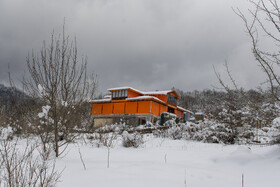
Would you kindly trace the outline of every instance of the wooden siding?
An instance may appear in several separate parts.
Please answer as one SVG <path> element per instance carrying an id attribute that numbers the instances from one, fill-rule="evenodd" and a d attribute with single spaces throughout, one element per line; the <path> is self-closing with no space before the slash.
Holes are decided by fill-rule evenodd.
<path id="1" fill-rule="evenodd" d="M 157 98 L 163 101 L 163 102 L 167 102 L 167 95 L 166 95 L 153 94 L 149 95 Z"/>
<path id="2" fill-rule="evenodd" d="M 146 100 L 140 101 L 129 101 L 131 102 L 124 101 L 106 102 L 93 104 L 91 114 L 94 115 L 100 115 L 121 114 L 148 114 L 150 113 L 154 115 L 158 116 L 163 112 L 167 112 L 168 107 L 164 105 L 164 104 L 149 100 L 145 101 Z"/>
<path id="3" fill-rule="evenodd" d="M 119 103 L 114 103 L 114 107 L 113 114 L 125 114 L 125 104 L 127 103 L 123 102 L 117 102 Z"/>
<path id="4" fill-rule="evenodd" d="M 167 112 L 168 107 L 163 105 L 160 105 L 160 114 L 163 112 Z"/>
<path id="5" fill-rule="evenodd" d="M 150 113 L 150 109 L 151 101 L 138 101 L 138 113 L 142 114 L 146 113 Z"/>
<path id="6" fill-rule="evenodd" d="M 102 114 L 107 114 L 105 115 L 109 114 L 112 114 L 113 112 L 113 103 L 105 103 L 101 106 L 103 107 L 102 112 Z"/>
<path id="7" fill-rule="evenodd" d="M 132 90 L 128 90 L 128 98 L 132 98 L 141 96 L 141 94 L 136 92 Z"/>
<path id="8" fill-rule="evenodd" d="M 99 104 L 93 104 L 92 109 L 92 110 L 91 114 L 94 115 L 98 115 L 102 114 L 102 106 L 104 105 L 97 103 Z"/>
<path id="9" fill-rule="evenodd" d="M 138 112 L 138 102 L 127 102 L 126 104 L 125 113 L 128 114 L 137 114 Z"/>
<path id="10" fill-rule="evenodd" d="M 152 111 L 151 110 L 152 114 L 159 116 L 160 114 L 160 104 L 155 102 L 152 102 L 152 109 L 151 107 Z"/>

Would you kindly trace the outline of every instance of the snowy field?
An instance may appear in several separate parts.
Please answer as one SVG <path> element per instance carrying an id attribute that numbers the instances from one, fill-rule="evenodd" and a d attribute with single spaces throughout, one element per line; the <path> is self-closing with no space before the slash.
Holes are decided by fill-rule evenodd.
<path id="1" fill-rule="evenodd" d="M 74 144 L 70 145 L 66 156 L 57 159 L 55 167 L 59 170 L 64 170 L 57 187 L 89 187 L 93 186 L 100 187 L 110 187 L 114 186 L 129 187 L 229 187 L 242 187 L 242 174 L 244 174 L 244 187 L 280 187 L 280 146 L 256 146 L 209 144 L 183 140 L 175 140 L 156 138 L 148 135 L 145 139 L 145 143 L 139 148 L 126 148 L 121 145 L 121 141 L 116 142 L 115 146 L 110 151 L 110 167 L 107 169 L 107 147 L 99 147 L 88 145 L 80 145 Z M 79 149 L 86 167 L 86 171 L 80 158 Z"/>

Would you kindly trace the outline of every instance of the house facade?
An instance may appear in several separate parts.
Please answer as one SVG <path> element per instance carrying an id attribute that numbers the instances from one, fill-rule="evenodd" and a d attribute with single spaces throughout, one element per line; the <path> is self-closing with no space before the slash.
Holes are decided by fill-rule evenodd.
<path id="1" fill-rule="evenodd" d="M 178 94 L 174 90 L 162 91 L 143 92 L 130 87 L 120 87 L 118 88 L 107 89 L 111 93 L 104 99 L 94 100 L 90 102 L 92 105 L 92 109 L 91 113 L 94 119 L 94 126 L 96 127 L 117 122 L 121 120 L 126 120 L 130 124 L 137 126 L 137 125 L 142 124 L 148 121 L 153 123 L 160 118 L 160 115 L 164 112 L 172 113 L 176 115 L 180 118 L 184 118 L 186 112 L 187 113 L 192 114 L 192 112 L 176 105 L 179 98 Z"/>

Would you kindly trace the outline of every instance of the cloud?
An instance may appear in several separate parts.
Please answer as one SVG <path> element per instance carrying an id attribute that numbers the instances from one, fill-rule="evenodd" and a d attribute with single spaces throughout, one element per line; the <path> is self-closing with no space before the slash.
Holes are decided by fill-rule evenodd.
<path id="1" fill-rule="evenodd" d="M 32 49 L 39 51 L 43 40 L 49 41 L 50 34 L 53 30 L 58 34 L 62 29 L 62 25 L 65 17 L 67 33 L 72 37 L 77 36 L 79 55 L 88 57 L 89 71 L 98 74 L 99 79 L 100 91 L 104 92 L 107 88 L 119 86 L 131 86 L 141 90 L 169 89 L 174 86 L 187 91 L 208 88 L 217 83 L 212 66 L 215 65 L 220 71 L 224 61 L 228 60 L 240 85 L 249 88 L 257 86 L 263 77 L 257 76 L 255 72 L 260 70 L 255 67 L 250 50 L 249 40 L 244 32 L 243 22 L 232 11 L 232 7 L 245 7 L 249 4 L 241 0 L 214 0 L 208 1 L 200 0 L 76 0 L 0 0 L 0 80 L 4 83 L 7 78 L 7 67 L 10 63 L 11 70 L 17 77 L 25 71 L 25 58 Z"/>

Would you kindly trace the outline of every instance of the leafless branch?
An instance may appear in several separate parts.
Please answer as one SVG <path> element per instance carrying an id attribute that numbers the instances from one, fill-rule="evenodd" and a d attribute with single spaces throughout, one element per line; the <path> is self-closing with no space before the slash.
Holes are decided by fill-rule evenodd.
<path id="1" fill-rule="evenodd" d="M 277 0 L 270 0 L 266 1 L 262 0 L 255 1 L 251 0 L 251 4 L 254 5 L 255 10 L 249 10 L 252 20 L 250 21 L 238 8 L 233 11 L 243 20 L 246 30 L 251 40 L 252 44 L 252 51 L 254 55 L 257 62 L 266 75 L 272 95 L 276 100 L 280 101 L 280 97 L 278 91 L 280 84 L 280 79 L 279 75 L 280 63 L 279 54 L 278 50 L 276 53 L 269 52 L 269 49 L 265 50 L 260 49 L 259 44 L 260 38 L 259 40 L 258 32 L 263 31 L 268 37 L 268 38 L 277 43 L 280 43 L 280 21 L 279 23 L 280 17 L 280 11 Z M 267 24 L 273 25 L 273 27 L 268 26 Z M 266 19 L 262 19 L 265 15 Z M 268 30 L 274 28 L 274 30 Z M 279 35 L 277 37 L 276 33 Z"/>

